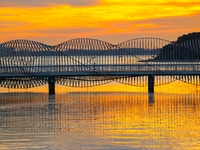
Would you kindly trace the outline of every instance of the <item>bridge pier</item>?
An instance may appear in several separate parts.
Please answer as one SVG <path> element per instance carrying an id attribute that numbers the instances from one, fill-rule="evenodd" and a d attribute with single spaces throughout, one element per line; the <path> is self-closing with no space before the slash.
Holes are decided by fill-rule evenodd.
<path id="1" fill-rule="evenodd" d="M 154 76 L 153 75 L 149 75 L 148 78 L 148 93 L 154 93 Z"/>
<path id="2" fill-rule="evenodd" d="M 49 95 L 55 95 L 55 77 L 50 77 L 49 76 L 48 81 Z"/>
<path id="3" fill-rule="evenodd" d="M 154 93 L 150 93 L 148 94 L 149 98 L 148 96 L 149 100 L 148 98 L 149 105 L 151 103 L 154 103 Z"/>

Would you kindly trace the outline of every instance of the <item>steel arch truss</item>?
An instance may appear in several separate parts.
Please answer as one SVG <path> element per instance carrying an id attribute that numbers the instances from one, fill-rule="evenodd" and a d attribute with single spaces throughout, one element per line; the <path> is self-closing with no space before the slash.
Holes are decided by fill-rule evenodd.
<path id="1" fill-rule="evenodd" d="M 125 84 L 142 87 L 147 86 L 148 76 L 137 75 L 139 76 L 127 75 L 118 76 L 113 72 L 148 72 L 156 72 L 160 75 L 155 77 L 155 85 L 157 86 L 170 83 L 176 80 L 180 80 L 187 83 L 198 85 L 200 85 L 200 80 L 198 75 L 178 75 L 179 71 L 196 71 L 200 70 L 199 59 L 200 61 L 200 39 L 198 38 L 182 42 L 171 42 L 163 39 L 148 37 L 150 38 L 138 38 L 126 41 L 117 45 L 116 45 L 95 39 L 85 38 L 78 38 L 67 41 L 55 46 L 46 45 L 38 42 L 27 40 L 16 40 L 10 41 L 0 44 L 0 74 L 20 74 L 25 76 L 23 77 L 5 77 L 0 79 L 0 87 L 17 88 L 27 88 L 39 86 L 46 84 L 48 75 L 53 73 L 58 75 L 56 78 L 56 83 L 62 85 L 76 87 L 87 87 L 101 85 L 114 81 Z M 93 76 L 63 76 L 58 74 L 63 73 L 72 73 L 70 72 L 87 73 L 91 73 L 96 74 Z M 176 75 L 166 75 L 165 71 L 175 71 Z M 37 73 L 47 75 L 44 77 L 35 76 Z M 165 77 L 161 75 L 165 73 Z"/>
<path id="2" fill-rule="evenodd" d="M 47 84 L 47 78 L 41 77 L 14 77 L 10 78 L 1 78 L 0 81 L 0 86 L 6 88 L 11 88 L 24 89 L 36 87 L 41 86 Z"/>

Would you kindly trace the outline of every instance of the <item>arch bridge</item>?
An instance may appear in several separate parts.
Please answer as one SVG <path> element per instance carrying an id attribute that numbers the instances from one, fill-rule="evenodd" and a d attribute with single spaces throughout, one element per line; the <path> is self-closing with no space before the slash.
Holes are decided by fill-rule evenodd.
<path id="1" fill-rule="evenodd" d="M 162 39 L 149 37 L 151 38 L 138 38 L 129 40 L 116 45 L 95 39 L 83 38 L 73 39 L 54 46 L 47 45 L 39 42 L 27 40 L 16 40 L 10 41 L 0 44 L 0 86 L 7 88 L 30 88 L 40 86 L 49 83 L 49 92 L 54 95 L 55 91 L 55 84 L 77 87 L 88 87 L 102 85 L 114 81 L 130 85 L 143 87 L 148 85 L 149 92 L 154 92 L 154 86 L 157 86 L 165 84 L 178 80 L 192 84 L 199 85 L 200 81 L 199 77 L 200 71 L 199 61 L 200 59 L 200 39 L 198 38 L 182 42 L 173 42 Z"/>

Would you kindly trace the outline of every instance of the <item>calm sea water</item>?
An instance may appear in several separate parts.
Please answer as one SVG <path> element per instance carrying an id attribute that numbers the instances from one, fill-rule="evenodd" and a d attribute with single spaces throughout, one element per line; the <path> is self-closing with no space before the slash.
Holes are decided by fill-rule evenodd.
<path id="1" fill-rule="evenodd" d="M 144 93 L 97 92 L 71 92 L 73 93 L 59 94 L 50 97 L 47 93 L 4 93 L 0 94 L 0 150 L 19 149 L 58 149 L 56 150 L 65 149 L 126 149 L 183 149 L 200 149 L 200 96 L 197 94 L 158 94 L 150 95 Z"/>

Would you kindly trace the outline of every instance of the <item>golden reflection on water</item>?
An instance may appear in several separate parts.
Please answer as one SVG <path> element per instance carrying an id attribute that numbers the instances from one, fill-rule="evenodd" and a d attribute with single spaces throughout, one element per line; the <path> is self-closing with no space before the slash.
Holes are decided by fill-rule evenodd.
<path id="1" fill-rule="evenodd" d="M 200 96 L 196 94 L 155 94 L 152 96 L 154 101 L 149 102 L 149 96 L 147 93 L 115 92 L 73 92 L 65 94 L 58 94 L 54 96 L 49 96 L 48 94 L 30 93 L 20 93 L 0 94 L 0 101 L 1 120 L 0 125 L 0 143 L 3 143 L 2 147 L 9 147 L 14 143 L 18 148 L 23 145 L 26 149 L 29 146 L 35 146 L 36 141 L 39 148 L 45 147 L 48 144 L 50 148 L 79 149 L 93 149 L 94 147 L 98 149 L 108 149 L 112 148 L 121 149 L 131 149 L 135 148 L 146 149 L 200 149 Z M 9 140 L 14 141 L 12 144 Z M 22 141 L 16 139 L 23 139 Z"/>
<path id="2" fill-rule="evenodd" d="M 122 84 L 115 82 L 113 82 L 111 83 L 99 86 L 84 88 L 70 87 L 58 85 L 56 85 L 56 93 L 60 93 L 75 92 L 116 92 L 148 92 L 147 87 L 138 87 L 127 85 Z M 158 93 L 180 93 L 178 94 L 194 93 L 200 91 L 200 86 L 198 86 L 186 83 L 180 81 L 176 81 L 169 84 L 159 86 L 155 86 L 155 92 Z M 42 86 L 33 88 L 25 89 L 16 89 L 0 88 L 0 93 L 11 92 L 34 92 L 47 93 L 48 91 L 48 86 L 46 85 Z"/>

